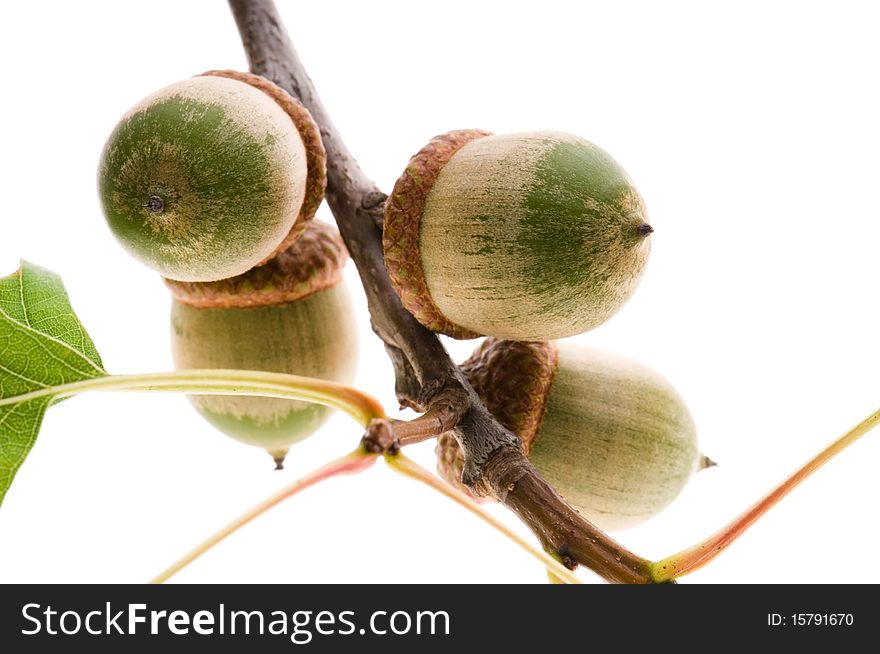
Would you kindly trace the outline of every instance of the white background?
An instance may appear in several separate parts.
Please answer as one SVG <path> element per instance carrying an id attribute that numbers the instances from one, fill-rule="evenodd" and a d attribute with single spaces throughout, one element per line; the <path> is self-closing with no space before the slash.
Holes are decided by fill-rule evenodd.
<path id="1" fill-rule="evenodd" d="M 651 260 L 639 290 L 617 318 L 577 340 L 639 358 L 665 374 L 685 396 L 700 428 L 702 447 L 721 467 L 698 475 L 672 507 L 646 525 L 617 535 L 624 544 L 647 557 L 660 558 L 699 540 L 730 519 L 825 444 L 880 405 L 877 287 L 878 274 L 880 147 L 876 5 L 869 2 L 542 2 L 537 3 L 281 2 L 282 15 L 337 125 L 368 174 L 387 191 L 411 155 L 436 133 L 467 126 L 507 132 L 550 128 L 577 133 L 607 149 L 635 178 L 656 229 Z M 0 12 L 0 174 L 0 271 L 11 274 L 21 256 L 61 273 L 77 311 L 113 373 L 170 370 L 167 292 L 157 276 L 121 251 L 103 222 L 94 187 L 100 148 L 119 116 L 138 99 L 167 84 L 211 68 L 247 68 L 233 21 L 224 2 L 5 2 Z M 148 579 L 228 520 L 298 476 L 356 445 L 361 430 L 343 416 L 291 452 L 285 472 L 274 473 L 268 456 L 212 431 L 179 395 L 83 395 L 49 411 L 42 433 L 0 510 L 0 582 L 138 582 Z M 269 513 L 176 577 L 186 582 L 544 582 L 544 569 L 508 541 L 437 494 L 390 472 L 381 462 L 363 476 L 329 481 Z M 796 491 L 723 556 L 686 582 L 878 582 L 880 433 L 871 434 Z M 371 332 L 353 265 L 349 271 L 362 329 L 361 386 L 395 409 L 391 369 Z M 432 443 L 407 451 L 432 468 Z M 449 343 L 459 361 L 474 343 Z M 491 507 L 498 516 L 521 528 L 503 508 Z"/>

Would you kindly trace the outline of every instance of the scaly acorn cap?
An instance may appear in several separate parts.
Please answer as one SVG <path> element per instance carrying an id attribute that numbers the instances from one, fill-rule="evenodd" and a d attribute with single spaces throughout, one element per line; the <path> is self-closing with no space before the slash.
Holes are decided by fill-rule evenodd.
<path id="1" fill-rule="evenodd" d="M 348 253 L 342 238 L 334 227 L 318 221 L 311 221 L 306 224 L 300 237 L 286 249 L 264 264 L 235 277 L 209 282 L 185 282 L 164 278 L 176 301 L 197 308 L 237 308 L 271 306 L 294 301 L 338 284 L 348 257 Z"/>
<path id="2" fill-rule="evenodd" d="M 528 343 L 486 339 L 462 368 L 487 407 L 503 425 L 521 437 L 524 452 L 541 474 L 584 516 L 602 529 L 613 531 L 634 525 L 658 513 L 680 493 L 692 473 L 712 463 L 698 451 L 694 422 L 683 400 L 667 380 L 651 369 L 632 360 L 569 343 Z M 448 433 L 437 443 L 438 471 L 443 478 L 460 489 L 467 489 L 461 483 L 462 456 L 455 437 Z"/>
<path id="3" fill-rule="evenodd" d="M 351 300 L 341 276 L 348 255 L 339 234 L 330 226 L 312 220 L 298 240 L 271 261 L 234 278 L 212 282 L 184 282 L 165 280 L 172 292 L 171 333 L 173 359 L 177 368 L 224 368 L 271 371 L 316 377 L 342 383 L 352 382 L 357 364 L 358 337 Z M 334 413 L 330 408 L 312 403 L 274 398 L 200 395 L 188 398 L 203 417 L 222 432 L 239 441 L 267 449 L 280 468 L 290 445 L 311 435 Z"/>
<path id="4" fill-rule="evenodd" d="M 321 202 L 326 184 L 326 158 L 319 130 L 306 109 L 280 88 L 260 76 L 232 71 L 213 71 L 170 85 L 139 102 L 122 117 L 105 145 L 98 171 L 99 193 L 105 216 L 116 238 L 133 256 L 165 276 L 186 281 L 210 281 L 240 274 L 284 250 L 302 231 Z"/>
<path id="5" fill-rule="evenodd" d="M 528 457 L 534 437 L 543 418 L 547 398 L 558 363 L 558 349 L 553 342 L 532 342 L 503 340 L 487 338 L 460 367 L 462 371 L 487 408 L 500 424 L 520 438 L 524 452 Z M 453 432 L 446 432 L 439 437 L 435 448 L 438 474 L 457 489 L 479 501 L 486 500 L 461 483 L 464 466 L 463 455 Z"/>
<path id="6" fill-rule="evenodd" d="M 421 256 L 421 219 L 426 199 L 443 167 L 460 148 L 474 140 L 492 134 L 481 130 L 468 129 L 454 131 L 436 136 L 410 160 L 405 172 L 397 181 L 385 205 L 383 232 L 383 245 L 386 267 L 393 285 L 406 308 L 429 330 L 461 339 L 477 338 L 480 334 L 456 324 L 448 319 L 435 304 L 426 283 Z"/>
<path id="7" fill-rule="evenodd" d="M 481 335 L 517 340 L 547 340 L 579 334 L 600 324 L 616 313 L 633 293 L 641 277 L 650 251 L 648 236 L 652 232 L 642 200 L 625 171 L 605 151 L 577 136 L 556 132 L 535 132 L 501 135 L 475 130 L 461 130 L 438 136 L 412 158 L 385 205 L 383 242 L 387 271 L 405 307 L 427 328 L 456 338 L 471 338 Z"/>

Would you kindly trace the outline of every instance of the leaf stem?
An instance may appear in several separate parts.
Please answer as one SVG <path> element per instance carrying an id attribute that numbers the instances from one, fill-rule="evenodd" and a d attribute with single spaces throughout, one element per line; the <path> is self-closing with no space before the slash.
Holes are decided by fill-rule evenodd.
<path id="1" fill-rule="evenodd" d="M 654 580 L 658 582 L 668 581 L 685 575 L 707 564 L 722 552 L 757 520 L 804 480 L 830 460 L 880 423 L 880 410 L 877 410 L 816 455 L 743 513 L 727 525 L 703 541 L 678 553 L 650 565 L 651 573 Z"/>
<path id="2" fill-rule="evenodd" d="M 375 463 L 377 455 L 365 452 L 361 447 L 353 452 L 334 460 L 292 483 L 246 512 L 204 541 L 149 582 L 153 584 L 163 583 L 227 537 L 282 501 L 319 482 L 343 474 L 355 474 L 367 469 Z"/>
<path id="3" fill-rule="evenodd" d="M 183 392 L 189 394 L 233 395 L 248 395 L 309 401 L 340 409 L 365 427 L 374 419 L 385 418 L 385 411 L 377 399 L 356 389 L 329 381 L 274 372 L 216 369 L 198 369 L 146 374 L 103 376 L 67 384 L 47 387 L 25 394 L 0 399 L 0 406 L 17 404 L 44 397 L 62 398 L 89 391 L 146 391 Z"/>
<path id="4" fill-rule="evenodd" d="M 543 550 L 537 548 L 523 538 L 486 511 L 478 504 L 464 494 L 450 486 L 424 468 L 402 454 L 386 454 L 385 459 L 390 468 L 399 473 L 419 481 L 429 486 L 453 500 L 498 530 L 540 561 L 547 569 L 548 573 L 561 580 L 557 583 L 580 584 L 580 580 L 558 560 Z"/>

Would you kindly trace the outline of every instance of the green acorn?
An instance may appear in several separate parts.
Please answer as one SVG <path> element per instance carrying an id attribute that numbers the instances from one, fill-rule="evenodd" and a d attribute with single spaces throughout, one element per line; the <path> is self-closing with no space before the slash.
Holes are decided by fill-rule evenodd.
<path id="1" fill-rule="evenodd" d="M 336 230 L 319 222 L 310 222 L 302 236 L 289 248 L 265 264 L 234 278 L 213 282 L 193 282 L 165 281 L 172 291 L 171 334 L 173 360 L 177 369 L 216 368 L 259 370 L 309 376 L 350 384 L 356 371 L 358 341 L 352 303 L 341 277 L 347 253 Z M 318 404 L 284 399 L 242 396 L 202 395 L 188 398 L 204 418 L 231 438 L 268 450 L 280 468 L 289 446 L 309 436 L 331 417 L 332 409 Z"/>
<path id="2" fill-rule="evenodd" d="M 680 493 L 694 472 L 712 463 L 699 453 L 695 424 L 682 398 L 665 378 L 646 366 L 622 357 L 565 342 L 520 342 L 486 339 L 461 368 L 489 409 L 501 424 L 520 437 L 525 454 L 547 481 L 590 521 L 607 532 L 633 526 L 660 512 Z M 446 433 L 437 441 L 438 471 L 445 480 L 461 489 L 467 489 L 460 482 L 463 463 L 461 451 L 452 433 Z"/>
<path id="3" fill-rule="evenodd" d="M 111 134 L 102 153 L 98 173 L 99 194 L 105 216 L 115 236 L 130 254 L 166 277 L 186 281 L 211 281 L 236 276 L 282 252 L 298 237 L 321 203 L 326 183 L 325 153 L 318 128 L 306 109 L 283 90 L 260 76 L 232 71 L 213 71 L 168 86 L 141 101 L 125 114 Z"/>
<path id="4" fill-rule="evenodd" d="M 624 170 L 604 151 L 580 137 L 556 132 L 535 132 L 493 136 L 479 130 L 461 130 L 438 136 L 414 156 L 397 182 L 385 208 L 384 241 L 385 261 L 392 281 L 406 308 L 427 328 L 459 339 L 486 335 L 515 340 L 549 340 L 581 333 L 602 324 L 617 312 L 633 293 L 646 266 L 651 231 L 643 201 Z"/>

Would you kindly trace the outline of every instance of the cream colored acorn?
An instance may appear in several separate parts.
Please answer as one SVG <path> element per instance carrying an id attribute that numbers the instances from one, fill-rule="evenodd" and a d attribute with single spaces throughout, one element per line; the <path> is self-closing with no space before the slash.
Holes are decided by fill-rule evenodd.
<path id="1" fill-rule="evenodd" d="M 231 71 L 212 71 L 163 88 L 132 107 L 115 127 L 102 152 L 98 174 L 99 195 L 107 222 L 117 239 L 130 254 L 166 277 L 184 281 L 210 281 L 237 276 L 284 250 L 300 235 L 322 200 L 326 183 L 325 154 L 318 127 L 302 105 L 276 85 L 259 76 Z"/>
<path id="2" fill-rule="evenodd" d="M 174 363 L 178 369 L 207 368 L 259 370 L 308 376 L 350 384 L 357 368 L 358 338 L 351 299 L 341 277 L 347 253 L 335 228 L 313 221 L 294 244 L 265 264 L 235 278 L 213 282 L 183 282 L 166 280 L 174 297 L 171 314 L 171 338 Z M 189 398 L 202 416 L 221 431 L 242 442 L 267 449 L 280 468 L 289 447 L 313 433 L 332 415 L 332 409 L 315 403 L 263 397 L 197 395 Z"/>
<path id="3" fill-rule="evenodd" d="M 637 287 L 648 259 L 650 227 L 643 201 L 626 172 L 601 148 L 579 137 L 559 132 L 530 132 L 495 136 L 478 130 L 461 130 L 438 136 L 412 158 L 386 203 L 383 241 L 386 267 L 404 306 L 427 328 L 460 339 L 486 335 L 515 340 L 549 340 L 578 334 L 602 324 L 621 308 Z"/>
<path id="4" fill-rule="evenodd" d="M 497 420 L 520 437 L 525 454 L 546 480 L 585 517 L 603 530 L 612 531 L 631 527 L 657 514 L 677 497 L 693 473 L 712 463 L 699 452 L 695 423 L 682 398 L 666 379 L 645 365 L 617 355 L 565 342 L 518 342 L 487 338 L 461 368 Z M 457 442 L 450 432 L 437 440 L 438 471 L 448 481 L 461 489 L 462 456 Z"/>

